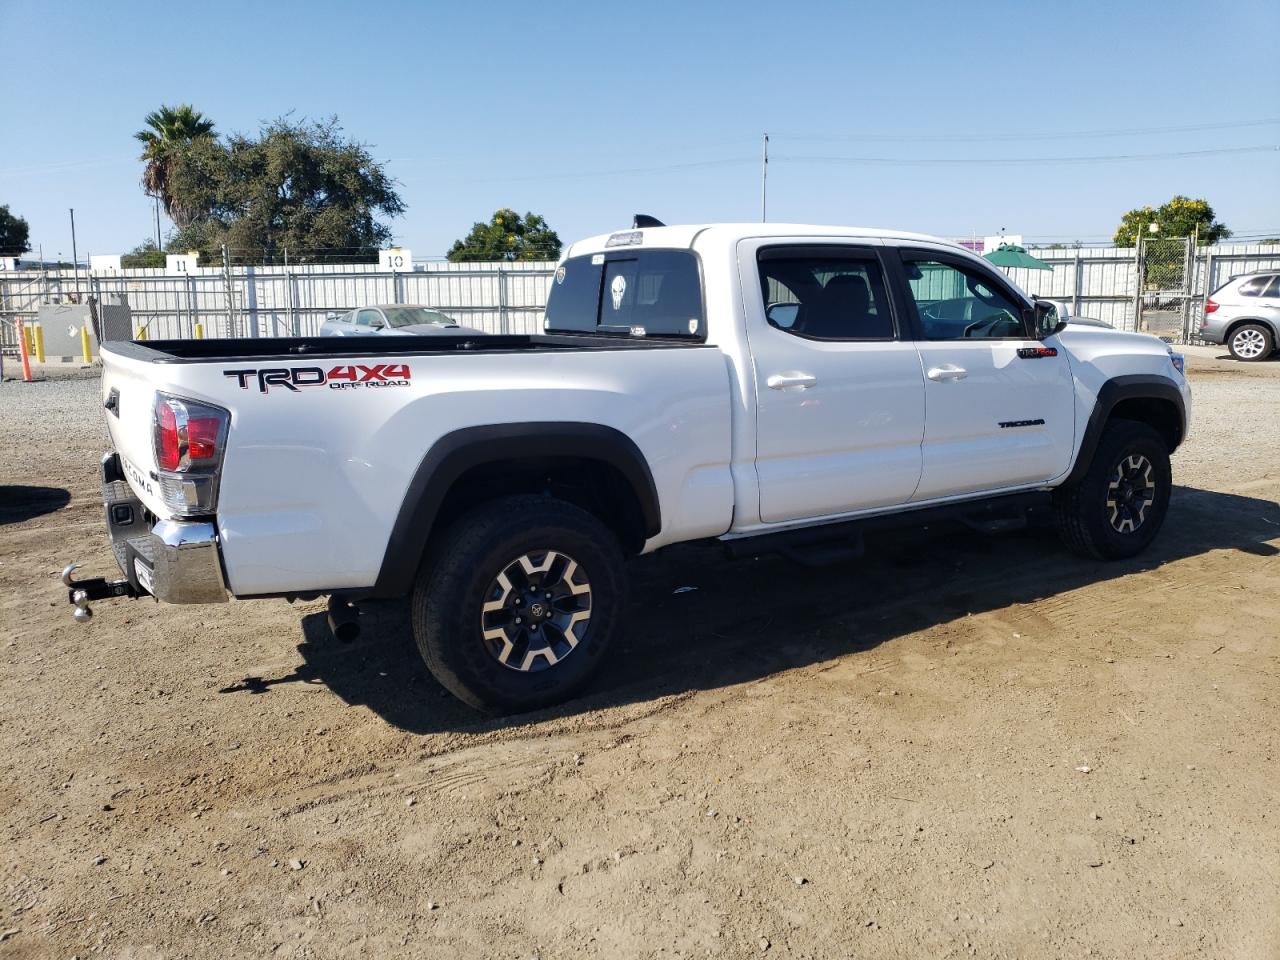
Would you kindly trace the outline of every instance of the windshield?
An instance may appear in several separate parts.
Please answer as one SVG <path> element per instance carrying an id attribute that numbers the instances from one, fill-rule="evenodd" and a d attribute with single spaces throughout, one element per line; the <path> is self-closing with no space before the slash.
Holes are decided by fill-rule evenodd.
<path id="1" fill-rule="evenodd" d="M 630 335 L 700 337 L 704 335 L 701 283 L 697 259 L 688 251 L 656 250 L 624 250 L 567 259 L 557 270 L 545 310 L 544 328 L 549 332 L 564 331 Z"/>
<path id="2" fill-rule="evenodd" d="M 388 323 L 393 328 L 422 325 L 457 326 L 457 322 L 446 315 L 437 311 L 420 307 L 404 306 L 394 306 L 382 308 Z"/>

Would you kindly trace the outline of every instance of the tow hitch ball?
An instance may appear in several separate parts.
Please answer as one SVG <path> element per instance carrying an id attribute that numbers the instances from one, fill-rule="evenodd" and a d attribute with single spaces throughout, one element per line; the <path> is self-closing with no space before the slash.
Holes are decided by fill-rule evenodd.
<path id="1" fill-rule="evenodd" d="M 73 616 L 76 621 L 82 623 L 88 622 L 92 617 L 92 611 L 89 606 L 90 601 L 121 597 L 137 597 L 137 593 L 128 580 L 109 581 L 104 578 L 94 578 L 75 581 L 72 576 L 78 565 L 70 564 L 62 572 L 61 579 L 68 589 L 68 600 L 75 608 Z"/>

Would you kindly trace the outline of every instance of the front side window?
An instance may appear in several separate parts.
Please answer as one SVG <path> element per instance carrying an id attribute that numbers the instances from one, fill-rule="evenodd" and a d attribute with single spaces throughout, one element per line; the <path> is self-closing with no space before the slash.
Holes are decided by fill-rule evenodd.
<path id="1" fill-rule="evenodd" d="M 910 293 L 917 311 L 923 340 L 991 339 L 1025 339 L 1028 335 L 1021 308 L 1002 292 L 991 280 L 978 270 L 933 260 L 909 258 L 904 262 Z"/>
<path id="2" fill-rule="evenodd" d="M 784 250 L 776 251 L 765 249 L 759 261 L 759 275 L 766 316 L 770 325 L 801 337 L 820 340 L 892 340 L 895 334 L 882 268 L 873 255 L 863 257 L 823 253 L 791 255 Z"/>
<path id="3" fill-rule="evenodd" d="M 645 336 L 703 336 L 704 319 L 700 276 L 696 258 L 689 251 L 661 250 L 634 250 L 569 258 L 557 270 L 545 309 L 544 328 L 549 332 L 584 332 L 628 335 L 643 330 Z"/>
<path id="4" fill-rule="evenodd" d="M 382 318 L 379 311 L 371 309 L 362 309 L 357 312 L 356 317 L 356 324 L 364 326 L 382 326 Z"/>

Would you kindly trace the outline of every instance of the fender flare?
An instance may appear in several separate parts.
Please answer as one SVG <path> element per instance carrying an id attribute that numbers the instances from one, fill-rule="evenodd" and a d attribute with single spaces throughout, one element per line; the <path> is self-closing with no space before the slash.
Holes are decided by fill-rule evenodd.
<path id="1" fill-rule="evenodd" d="M 1105 381 L 1099 391 L 1087 424 L 1075 462 L 1064 483 L 1076 482 L 1081 479 L 1089 467 L 1103 430 L 1115 407 L 1123 401 L 1134 399 L 1151 399 L 1172 403 L 1179 415 L 1179 439 L 1170 452 L 1185 438 L 1187 419 L 1184 399 L 1176 383 L 1169 378 L 1150 374 L 1135 374 L 1115 377 Z"/>
<path id="2" fill-rule="evenodd" d="M 1234 330 L 1245 324 L 1251 324 L 1263 326 L 1270 330 L 1277 343 L 1280 343 L 1280 323 L 1261 316 L 1239 316 L 1229 322 L 1223 330 L 1223 344 L 1225 345 Z"/>
<path id="3" fill-rule="evenodd" d="M 648 462 L 634 441 L 621 431 L 601 424 L 551 421 L 497 424 L 463 428 L 444 435 L 429 448 L 412 477 L 393 526 L 373 592 L 378 597 L 399 597 L 409 592 L 443 500 L 458 479 L 474 467 L 501 461 L 553 457 L 573 457 L 604 462 L 619 471 L 636 495 L 641 511 L 646 539 L 661 531 L 661 510 L 657 490 Z"/>

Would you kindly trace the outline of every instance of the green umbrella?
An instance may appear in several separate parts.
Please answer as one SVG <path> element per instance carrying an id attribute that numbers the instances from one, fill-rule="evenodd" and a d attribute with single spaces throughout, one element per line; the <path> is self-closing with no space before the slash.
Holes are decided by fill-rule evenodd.
<path id="1" fill-rule="evenodd" d="M 1028 254 L 1024 247 L 1015 245 L 1002 244 L 998 249 L 984 255 L 985 259 L 998 266 L 1009 268 L 1020 268 L 1044 270 L 1053 270 L 1052 266 Z"/>

